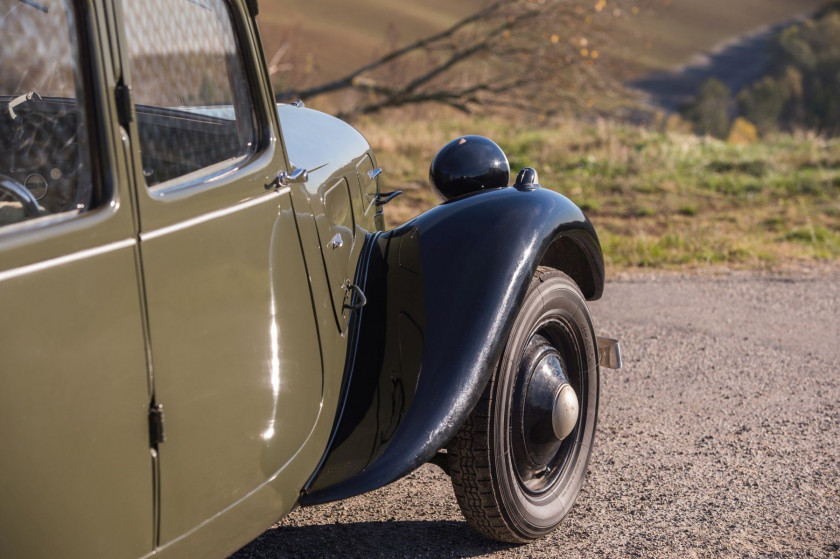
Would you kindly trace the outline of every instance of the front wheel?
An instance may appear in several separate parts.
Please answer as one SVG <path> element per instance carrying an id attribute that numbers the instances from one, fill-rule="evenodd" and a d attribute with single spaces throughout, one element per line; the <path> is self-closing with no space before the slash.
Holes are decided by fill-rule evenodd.
<path id="1" fill-rule="evenodd" d="M 542 537 L 552 531 L 570 510 L 579 493 L 586 472 L 595 432 L 598 402 L 598 369 L 595 338 L 589 312 L 580 290 L 568 276 L 551 268 L 540 267 L 534 276 L 494 374 L 477 406 L 447 448 L 448 466 L 457 500 L 468 523 L 484 536 L 501 541 L 523 543 Z"/>

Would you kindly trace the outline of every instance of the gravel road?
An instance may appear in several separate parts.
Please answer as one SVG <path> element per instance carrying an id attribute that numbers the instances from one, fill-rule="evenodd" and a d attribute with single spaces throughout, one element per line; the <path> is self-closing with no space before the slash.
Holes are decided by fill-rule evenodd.
<path id="1" fill-rule="evenodd" d="M 599 424 L 596 445 L 583 491 L 571 513 L 550 537 L 523 547 L 487 542 L 473 533 L 460 516 L 447 476 L 430 464 L 391 486 L 351 500 L 296 511 L 235 555 L 237 559 L 260 557 L 642 557 L 840 557 L 840 272 L 825 272 L 800 278 L 742 274 L 708 277 L 658 275 L 622 279 L 608 283 L 604 299 L 591 305 L 597 331 L 622 338 L 626 366 L 621 370 L 602 373 Z"/>

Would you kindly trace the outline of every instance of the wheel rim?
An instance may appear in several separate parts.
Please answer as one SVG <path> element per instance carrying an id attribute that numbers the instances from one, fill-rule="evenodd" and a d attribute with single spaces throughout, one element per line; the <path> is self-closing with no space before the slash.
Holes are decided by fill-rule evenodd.
<path id="1" fill-rule="evenodd" d="M 585 384 L 581 359 L 570 322 L 560 319 L 552 319 L 539 324 L 532 332 L 519 358 L 511 408 L 510 457 L 518 484 L 525 493 L 534 496 L 543 494 L 555 487 L 574 461 L 582 434 L 581 422 L 585 414 Z"/>

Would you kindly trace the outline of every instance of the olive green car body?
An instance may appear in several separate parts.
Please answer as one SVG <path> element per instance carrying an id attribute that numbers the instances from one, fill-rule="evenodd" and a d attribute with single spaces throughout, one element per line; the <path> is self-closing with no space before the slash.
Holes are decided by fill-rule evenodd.
<path id="1" fill-rule="evenodd" d="M 142 176 L 135 118 L 125 123 L 119 112 L 118 85 L 130 85 L 119 2 L 81 1 L 79 30 L 86 39 L 87 84 L 97 102 L 90 105 L 100 182 L 110 194 L 110 202 L 82 214 L 38 219 L 0 230 L 0 353 L 3 359 L 0 434 L 4 456 L 0 464 L 0 555 L 7 557 L 202 557 L 226 555 L 246 543 L 295 506 L 299 493 L 324 454 L 337 409 L 347 343 L 347 312 L 340 297 L 356 266 L 365 233 L 376 229 L 373 205 L 363 203 L 378 184 L 366 174 L 375 165 L 366 142 L 355 130 L 331 117 L 295 106 L 275 106 L 253 15 L 244 1 L 232 2 L 259 124 L 259 150 L 242 167 L 209 185 L 201 181 L 147 188 Z M 150 450 L 148 417 L 150 400 L 164 407 L 166 442 Z M 275 176 L 294 165 L 312 170 L 306 183 L 271 186 Z M 320 249 L 340 229 L 350 240 L 326 262 Z M 324 199 L 330 200 L 332 213 L 325 212 Z"/>
<path id="2" fill-rule="evenodd" d="M 86 208 L 40 216 L 0 227 L 0 383 L 0 557 L 224 557 L 250 541 L 295 507 L 348 497 L 385 485 L 433 459 L 464 423 L 490 380 L 537 266 L 546 265 L 566 272 L 588 300 L 600 297 L 604 284 L 603 256 L 594 228 L 575 204 L 532 181 L 465 194 L 385 233 L 382 205 L 394 196 L 380 192 L 378 165 L 367 141 L 352 126 L 298 104 L 276 105 L 258 32 L 255 0 L 225 0 L 245 78 L 254 131 L 247 153 L 155 184 L 143 155 L 140 123 L 163 116 L 178 122 L 211 122 L 231 106 L 151 107 L 135 101 L 126 14 L 132 0 L 65 0 L 72 7 L 79 42 L 85 123 L 96 203 Z M 0 195 L 15 197 L 15 179 L 0 175 Z M 12 120 L 20 96 L 7 103 Z M 183 0 L 201 8 L 207 0 Z M 34 0 L 17 1 L 40 10 Z"/>

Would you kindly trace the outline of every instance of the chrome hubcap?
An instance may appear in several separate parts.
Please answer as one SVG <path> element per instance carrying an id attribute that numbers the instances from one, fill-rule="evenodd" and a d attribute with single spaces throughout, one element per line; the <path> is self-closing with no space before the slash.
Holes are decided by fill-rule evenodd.
<path id="1" fill-rule="evenodd" d="M 568 450 L 573 443 L 571 435 L 577 427 L 580 413 L 580 406 L 577 394 L 567 375 L 565 362 L 560 352 L 542 335 L 534 334 L 527 344 L 519 365 L 512 409 L 511 426 L 512 459 L 521 483 L 526 490 L 537 494 L 550 487 L 561 468 Z"/>
<path id="2" fill-rule="evenodd" d="M 554 433 L 558 440 L 563 440 L 572 432 L 577 423 L 579 411 L 579 403 L 575 392 L 571 385 L 567 383 L 563 383 L 560 388 L 555 399 L 552 415 Z"/>

